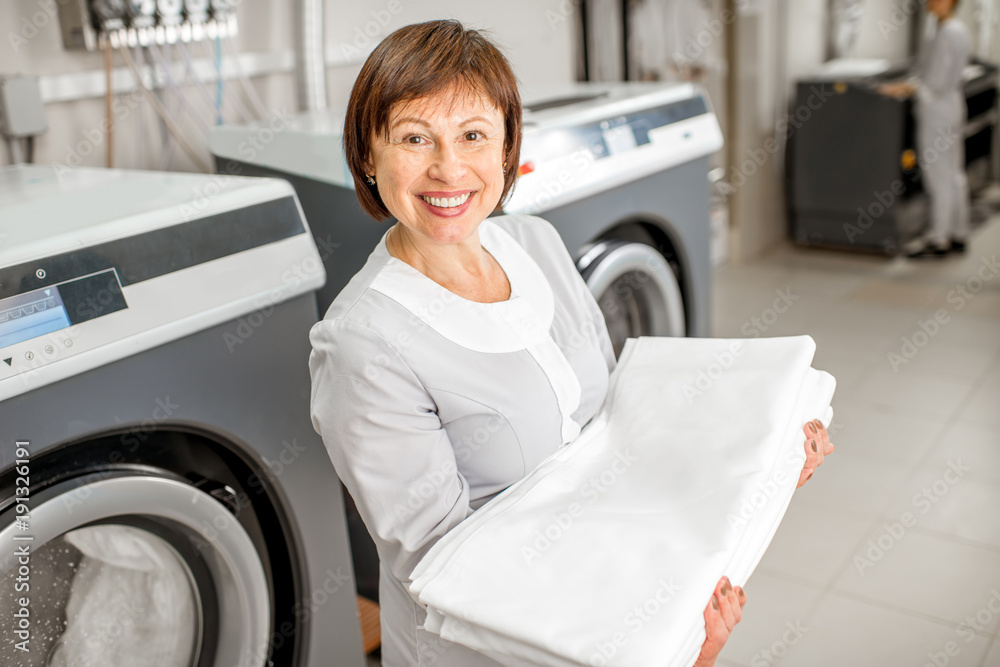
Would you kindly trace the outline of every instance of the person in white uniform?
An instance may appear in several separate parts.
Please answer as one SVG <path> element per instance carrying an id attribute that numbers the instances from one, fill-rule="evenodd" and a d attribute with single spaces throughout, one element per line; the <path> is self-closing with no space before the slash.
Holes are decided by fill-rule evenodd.
<path id="1" fill-rule="evenodd" d="M 454 21 L 436 21 L 399 28 L 378 45 L 363 66 L 351 94 L 344 127 L 344 149 L 362 207 L 376 219 L 396 218 L 368 259 L 310 332 L 311 418 L 379 550 L 383 666 L 425 665 L 473 667 L 498 664 L 471 649 L 448 643 L 421 627 L 427 612 L 407 587 L 414 567 L 435 542 L 481 506 L 574 438 L 602 406 L 615 360 L 604 319 L 556 230 L 544 220 L 528 216 L 489 217 L 514 185 L 521 141 L 521 106 L 514 75 L 506 58 L 481 34 Z M 710 667 L 740 617 L 747 595 L 723 578 L 705 609 L 707 636 L 698 665 Z M 833 448 L 819 422 L 806 426 L 808 459 L 802 482 Z"/>
<path id="2" fill-rule="evenodd" d="M 953 15 L 959 0 L 927 0 L 927 11 L 937 18 L 937 28 L 929 42 L 922 48 L 914 81 L 883 85 L 881 89 L 884 93 L 900 97 L 916 95 L 917 137 L 918 160 L 922 171 L 924 184 L 930 198 L 930 229 L 907 253 L 912 258 L 942 257 L 951 252 L 964 252 L 969 232 L 969 194 L 964 162 L 964 128 L 967 113 L 963 87 L 963 72 L 968 62 L 971 47 L 967 27 Z"/>

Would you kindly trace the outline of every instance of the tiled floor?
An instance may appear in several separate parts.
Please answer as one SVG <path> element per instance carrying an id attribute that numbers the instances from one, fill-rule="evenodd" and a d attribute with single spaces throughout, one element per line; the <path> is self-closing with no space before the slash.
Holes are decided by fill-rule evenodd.
<path id="1" fill-rule="evenodd" d="M 753 264 L 727 267 L 714 276 L 714 335 L 724 337 L 812 334 L 818 344 L 815 366 L 833 373 L 838 381 L 832 438 L 838 449 L 795 498 L 772 544 L 746 588 L 749 598 L 744 617 L 719 660 L 725 666 L 889 667 L 904 666 L 1000 667 L 1000 280 L 1000 269 L 984 280 L 1000 252 L 1000 219 L 978 230 L 965 257 L 920 263 L 838 253 L 784 248 Z"/>
<path id="2" fill-rule="evenodd" d="M 719 660 L 724 666 L 939 666 L 1000 667 L 1000 280 L 1000 219 L 978 230 L 965 257 L 919 262 L 784 248 L 751 265 L 726 267 L 714 276 L 714 332 L 716 336 L 811 334 L 818 344 L 815 366 L 833 373 L 838 379 L 832 439 L 838 449 L 795 498 L 773 542 L 747 587 L 749 598 L 744 617 Z M 782 292 L 792 303 L 783 314 L 769 309 Z"/>

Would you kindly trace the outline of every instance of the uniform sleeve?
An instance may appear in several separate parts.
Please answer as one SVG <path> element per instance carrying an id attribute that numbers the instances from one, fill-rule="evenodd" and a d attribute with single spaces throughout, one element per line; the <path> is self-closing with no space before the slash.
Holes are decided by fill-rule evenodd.
<path id="1" fill-rule="evenodd" d="M 924 66 L 919 76 L 919 85 L 917 93 L 923 102 L 927 103 L 960 89 L 962 82 L 962 74 L 967 63 L 969 50 L 963 33 L 956 30 L 948 30 L 932 43 L 936 47 L 923 62 Z"/>
<path id="2" fill-rule="evenodd" d="M 470 514 L 468 483 L 458 471 L 451 442 L 438 417 L 435 404 L 400 355 L 385 339 L 367 327 L 351 322 L 325 320 L 315 324 L 310 333 L 311 415 L 314 428 L 320 434 L 335 468 L 356 503 L 361 516 L 378 549 L 381 562 L 402 582 L 407 585 L 413 568 L 436 541 Z"/>

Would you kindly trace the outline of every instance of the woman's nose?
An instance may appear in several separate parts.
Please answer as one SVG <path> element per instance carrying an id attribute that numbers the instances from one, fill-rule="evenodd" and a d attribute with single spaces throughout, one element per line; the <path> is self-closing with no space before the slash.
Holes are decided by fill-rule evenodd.
<path id="1" fill-rule="evenodd" d="M 459 154 L 453 146 L 445 144 L 439 146 L 434 152 L 433 161 L 428 172 L 430 177 L 446 183 L 458 183 L 464 175 L 465 170 L 465 166 Z"/>

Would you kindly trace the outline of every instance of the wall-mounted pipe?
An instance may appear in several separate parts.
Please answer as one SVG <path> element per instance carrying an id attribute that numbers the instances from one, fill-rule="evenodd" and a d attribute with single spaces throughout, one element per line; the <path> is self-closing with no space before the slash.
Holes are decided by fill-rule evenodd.
<path id="1" fill-rule="evenodd" d="M 327 108 L 326 77 L 324 51 L 324 0 L 296 0 L 296 79 L 298 106 L 301 111 L 311 111 Z"/>

